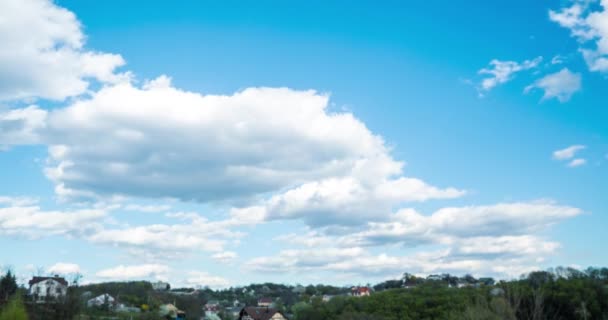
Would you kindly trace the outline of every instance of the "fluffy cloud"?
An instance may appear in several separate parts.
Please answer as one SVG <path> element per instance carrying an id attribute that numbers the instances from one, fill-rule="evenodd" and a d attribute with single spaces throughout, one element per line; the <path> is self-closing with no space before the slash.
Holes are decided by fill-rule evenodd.
<path id="1" fill-rule="evenodd" d="M 6 50 L 0 51 L 0 100 L 39 98 L 58 100 L 84 93 L 87 89 L 91 79 L 111 83 L 124 80 L 129 77 L 128 74 L 115 74 L 115 69 L 124 64 L 122 57 L 118 55 L 89 51 L 83 48 L 85 37 L 82 32 L 80 23 L 72 12 L 57 6 L 50 0 L 2 0 L 0 4 L 0 42 Z"/>
<path id="2" fill-rule="evenodd" d="M 296 91 L 288 89 L 253 88 L 228 96 L 202 95 L 177 89 L 170 85 L 169 79 L 162 77 L 139 88 L 127 82 L 103 88 L 89 99 L 81 99 L 69 106 L 49 113 L 44 131 L 45 143 L 49 145 L 48 177 L 55 182 L 57 194 L 68 198 L 89 197 L 98 195 L 113 196 L 168 197 L 184 200 L 213 201 L 256 198 L 271 193 L 281 192 L 262 204 L 268 219 L 305 217 L 311 223 L 326 223 L 315 218 L 331 212 L 338 221 L 350 220 L 354 217 L 388 214 L 391 207 L 404 202 L 460 197 L 465 192 L 452 188 L 440 189 L 418 179 L 402 177 L 402 163 L 393 159 L 382 138 L 369 131 L 363 123 L 350 114 L 328 112 L 328 96 L 309 91 Z"/>
<path id="3" fill-rule="evenodd" d="M 394 214 L 390 222 L 368 222 L 365 229 L 345 235 L 335 236 L 317 231 L 313 231 L 302 237 L 289 235 L 281 239 L 301 245 L 312 246 L 377 246 L 396 243 L 409 247 L 413 247 L 426 244 L 451 244 L 469 238 L 518 236 L 532 234 L 566 219 L 574 217 L 582 213 L 580 209 L 567 206 L 561 206 L 549 201 L 537 201 L 535 202 L 504 203 L 487 206 L 451 207 L 438 210 L 429 216 L 423 215 L 411 209 L 403 209 Z"/>
<path id="4" fill-rule="evenodd" d="M 239 255 L 235 252 L 229 251 L 223 251 L 225 252 L 221 252 L 214 254 L 211 256 L 214 260 L 225 264 L 233 262 L 238 256 Z"/>
<path id="5" fill-rule="evenodd" d="M 341 234 L 333 234 L 316 230 L 301 234 L 292 234 L 279 237 L 280 242 L 306 247 L 302 249 L 283 250 L 274 256 L 260 257 L 246 263 L 248 269 L 260 272 L 303 272 L 322 271 L 348 273 L 363 275 L 384 275 L 408 270 L 421 273 L 442 272 L 466 273 L 472 271 L 504 277 L 514 276 L 535 266 L 556 251 L 560 247 L 559 243 L 546 240 L 536 234 L 561 221 L 581 214 L 581 210 L 573 207 L 561 206 L 549 201 L 506 203 L 485 206 L 443 208 L 428 216 L 422 215 L 411 209 L 404 209 L 397 212 L 389 222 L 369 222 L 363 231 Z M 402 256 L 372 253 L 371 248 L 394 248 L 394 244 L 410 247 L 433 247 L 435 251 L 425 254 L 418 253 Z"/>
<path id="6" fill-rule="evenodd" d="M 490 68 L 482 68 L 478 73 L 482 75 L 490 75 L 490 77 L 483 79 L 480 86 L 480 91 L 489 91 L 499 85 L 507 82 L 513 79 L 514 75 L 519 72 L 535 68 L 542 62 L 542 57 L 538 57 L 532 60 L 526 60 L 520 63 L 513 61 L 502 61 L 495 59 L 490 62 Z"/>
<path id="7" fill-rule="evenodd" d="M 128 211 L 132 211 L 148 213 L 154 213 L 167 211 L 171 209 L 171 206 L 167 205 L 144 205 L 134 204 L 130 204 L 124 207 L 124 209 Z"/>
<path id="8" fill-rule="evenodd" d="M 189 275 L 185 282 L 186 285 L 190 287 L 194 286 L 195 287 L 208 287 L 212 289 L 220 289 L 228 287 L 231 283 L 227 279 L 220 277 L 211 275 L 205 272 L 193 271 L 188 274 Z"/>
<path id="9" fill-rule="evenodd" d="M 170 269 L 168 266 L 159 264 L 145 264 L 141 265 L 134 265 L 128 266 L 120 265 L 116 267 L 102 270 L 96 273 L 97 277 L 105 279 L 118 280 L 131 280 L 148 279 L 153 278 L 162 280 L 165 279 Z"/>
<path id="10" fill-rule="evenodd" d="M 538 80 L 533 84 L 525 88 L 526 93 L 535 88 L 540 89 L 544 91 L 543 100 L 556 98 L 561 102 L 565 102 L 569 100 L 573 94 L 581 89 L 581 77 L 580 73 L 572 73 L 569 69 L 565 68 L 556 73 L 550 74 Z"/>
<path id="11" fill-rule="evenodd" d="M 306 274 L 312 272 L 327 272 L 340 275 L 359 276 L 369 279 L 373 277 L 385 278 L 391 276 L 398 277 L 405 271 L 412 273 L 426 275 L 433 273 L 471 274 L 509 278 L 518 276 L 524 272 L 534 269 L 538 259 L 532 256 L 520 256 L 511 258 L 501 257 L 497 259 L 474 257 L 455 256 L 450 250 L 445 250 L 417 253 L 407 256 L 396 256 L 383 253 L 375 254 L 360 248 L 350 248 L 346 254 L 339 254 L 339 259 L 334 256 L 344 249 L 334 248 L 319 248 L 314 250 L 291 250 L 281 251 L 277 256 L 255 258 L 245 263 L 245 268 L 250 271 L 261 272 L 297 274 Z M 314 254 L 312 261 L 307 255 Z"/>
<path id="12" fill-rule="evenodd" d="M 53 265 L 46 270 L 50 274 L 57 274 L 61 275 L 72 274 L 77 274 L 81 272 L 80 266 L 78 264 L 70 263 L 64 263 L 60 262 Z"/>
<path id="13" fill-rule="evenodd" d="M 168 224 L 157 224 L 138 226 L 129 226 L 117 229 L 105 228 L 91 235 L 87 239 L 92 242 L 98 244 L 113 245 L 130 249 L 132 253 L 136 253 L 145 258 L 155 260 L 160 256 L 190 252 L 203 251 L 218 253 L 222 251 L 227 241 L 241 238 L 245 234 L 231 230 L 232 227 L 245 224 L 245 222 L 232 219 L 217 221 L 210 221 L 194 213 L 172 213 L 169 217 L 184 220 L 184 223 Z"/>
<path id="14" fill-rule="evenodd" d="M 36 199 L 25 197 L 16 197 L 0 196 L 0 206 L 19 206 L 17 207 L 29 206 L 37 204 L 38 201 Z"/>
<path id="15" fill-rule="evenodd" d="M 562 9 L 558 11 L 550 10 L 549 15 L 550 19 L 561 26 L 570 30 L 572 37 L 576 38 L 581 45 L 580 50 L 588 66 L 591 71 L 605 72 L 608 71 L 608 22 L 608 0 L 604 0 L 600 1 L 600 6 L 596 7 L 594 4 L 598 2 L 597 0 L 573 0 L 571 6 Z"/>
<path id="16" fill-rule="evenodd" d="M 47 111 L 41 109 L 35 106 L 30 106 L 26 108 L 9 110 L 0 110 L 0 148 L 3 146 L 8 147 L 12 145 L 19 145 L 40 143 L 39 131 L 45 127 L 46 121 Z"/>
<path id="17" fill-rule="evenodd" d="M 453 188 L 441 189 L 431 186 L 420 180 L 402 177 L 397 179 L 377 181 L 373 184 L 366 184 L 354 178 L 328 179 L 317 182 L 308 183 L 280 194 L 273 196 L 263 204 L 247 208 L 241 208 L 242 212 L 252 211 L 252 215 L 263 215 L 265 220 L 289 219 L 301 219 L 310 225 L 317 226 L 336 224 L 360 224 L 370 220 L 384 219 L 389 217 L 392 208 L 404 202 L 413 201 L 424 201 L 430 199 L 445 199 L 461 197 L 465 192 Z"/>
<path id="18" fill-rule="evenodd" d="M 62 235 L 75 236 L 84 235 L 100 229 L 102 220 L 106 217 L 106 211 L 99 209 L 90 209 L 67 211 L 44 211 L 39 206 L 33 205 L 15 205 L 3 206 L 0 202 L 0 234 L 19 236 L 23 236 L 35 239 L 55 235 Z"/>
<path id="19" fill-rule="evenodd" d="M 554 151 L 553 154 L 553 158 L 557 160 L 566 160 L 570 159 L 574 157 L 578 151 L 584 150 L 587 147 L 583 145 L 573 145 L 566 148 Z"/>

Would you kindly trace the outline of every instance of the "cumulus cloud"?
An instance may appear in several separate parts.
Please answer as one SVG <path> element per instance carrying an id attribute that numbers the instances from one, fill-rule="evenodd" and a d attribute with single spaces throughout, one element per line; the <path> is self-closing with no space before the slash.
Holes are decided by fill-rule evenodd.
<path id="1" fill-rule="evenodd" d="M 342 234 L 312 230 L 306 233 L 281 236 L 277 240 L 305 248 L 280 251 L 277 255 L 256 258 L 246 264 L 248 269 L 260 272 L 310 272 L 315 271 L 344 272 L 362 275 L 379 275 L 406 270 L 423 273 L 438 272 L 449 272 L 464 273 L 473 271 L 505 277 L 516 276 L 521 271 L 535 266 L 538 262 L 555 253 L 560 247 L 559 243 L 543 239 L 536 234 L 561 221 L 582 214 L 580 209 L 556 204 L 548 200 L 519 203 L 502 203 L 493 205 L 443 208 L 427 216 L 410 209 L 403 209 L 393 215 L 392 222 L 369 222 L 363 230 Z M 401 256 L 372 253 L 371 248 L 393 248 L 395 245 L 420 248 L 432 247 L 434 251 L 428 254 L 417 253 Z"/>
<path id="2" fill-rule="evenodd" d="M 50 274 L 57 274 L 61 275 L 72 274 L 77 274 L 81 272 L 80 266 L 78 264 L 70 263 L 59 262 L 51 266 L 46 270 Z"/>
<path id="3" fill-rule="evenodd" d="M 574 217 L 583 213 L 579 208 L 558 205 L 551 201 L 545 200 L 532 202 L 502 203 L 486 206 L 449 207 L 440 209 L 428 216 L 411 209 L 403 209 L 394 214 L 390 221 L 382 222 L 373 221 L 368 222 L 364 230 L 349 233 L 345 235 L 334 236 L 314 230 L 303 237 L 293 236 L 284 236 L 283 240 L 301 245 L 312 246 L 377 246 L 396 243 L 409 247 L 413 247 L 428 244 L 449 244 L 465 238 L 480 237 L 497 237 L 527 235 L 537 232 L 566 219 Z"/>
<path id="4" fill-rule="evenodd" d="M 49 146 L 45 174 L 55 185 L 55 192 L 62 200 L 71 200 L 130 197 L 238 204 L 232 210 L 233 216 L 258 221 L 301 218 L 310 224 L 359 223 L 367 218 L 388 216 L 393 208 L 405 202 L 455 198 L 464 195 L 464 190 L 435 187 L 419 179 L 403 176 L 403 162 L 394 159 L 383 138 L 372 132 L 351 113 L 329 111 L 329 97 L 311 90 L 302 91 L 285 88 L 249 88 L 231 95 L 206 95 L 182 90 L 173 86 L 169 77 L 161 76 L 138 87 L 114 71 L 123 62 L 120 56 L 89 52 L 84 49 L 84 35 L 74 14 L 46 0 L 28 0 L 22 7 L 12 0 L 4 3 L 3 13 L 16 13 L 8 18 L 7 26 L 34 20 L 27 36 L 23 37 L 4 32 L 9 47 L 25 47 L 28 55 L 18 54 L 39 73 L 23 75 L 31 87 L 22 89 L 17 74 L 7 73 L 11 87 L 0 88 L 8 100 L 34 97 L 57 99 L 74 96 L 66 106 L 47 111 L 34 106 L 0 113 L 0 144 L 38 143 Z M 120 230 L 105 230 L 93 240 L 101 242 L 122 242 L 138 245 L 127 232 L 133 231 L 148 239 L 155 235 L 157 247 L 173 227 L 160 225 Z M 49 66 L 61 71 L 60 76 L 31 60 L 46 61 L 46 54 L 58 56 Z M 105 84 L 97 91 L 83 97 L 90 78 Z M 135 211 L 160 211 L 161 207 L 131 205 L 129 209 Z M 513 69 L 531 68 L 537 61 L 527 61 Z M 503 79 L 504 73 L 497 70 L 496 77 Z M 43 87 L 38 82 L 57 87 Z M 192 238 L 183 243 L 195 243 Z"/>
<path id="5" fill-rule="evenodd" d="M 212 255 L 212 259 L 218 262 L 226 264 L 233 262 L 238 256 L 239 255 L 235 252 L 231 251 L 222 251 L 224 252 L 219 252 Z"/>
<path id="6" fill-rule="evenodd" d="M 230 286 L 230 281 L 224 278 L 217 276 L 211 275 L 206 272 L 196 271 L 192 271 L 188 273 L 188 277 L 185 282 L 186 286 L 203 287 L 208 287 L 212 289 L 219 289 L 226 288 Z"/>
<path id="7" fill-rule="evenodd" d="M 554 151 L 553 154 L 553 158 L 557 160 L 567 160 L 573 158 L 577 153 L 579 151 L 586 149 L 586 145 L 573 145 L 566 148 Z"/>
<path id="8" fill-rule="evenodd" d="M 473 274 L 503 278 L 517 277 L 524 272 L 535 268 L 537 258 L 529 256 L 493 259 L 474 257 L 454 256 L 450 250 L 444 250 L 416 253 L 406 256 L 389 255 L 385 253 L 375 254 L 360 248 L 350 248 L 346 254 L 339 254 L 339 259 L 334 256 L 344 249 L 334 248 L 319 248 L 314 250 L 290 250 L 282 251 L 275 256 L 255 258 L 245 263 L 245 268 L 250 271 L 269 273 L 306 274 L 312 272 L 326 272 L 343 275 L 354 276 L 387 278 L 391 276 L 398 277 L 405 271 L 416 274 L 427 275 L 432 273 Z M 309 258 L 308 254 L 314 254 L 313 259 Z"/>
<path id="9" fill-rule="evenodd" d="M 4 206 L 0 202 L 0 234 L 18 236 L 23 236 L 35 239 L 55 235 L 80 236 L 99 230 L 106 215 L 105 210 L 99 209 L 87 209 L 67 211 L 48 211 L 42 210 L 39 206 L 26 203 L 23 205 L 14 205 Z"/>
<path id="10" fill-rule="evenodd" d="M 581 89 L 581 77 L 580 73 L 572 73 L 569 69 L 565 68 L 556 73 L 550 74 L 538 80 L 533 84 L 525 88 L 526 93 L 536 88 L 540 89 L 544 91 L 543 100 L 556 98 L 561 102 L 565 102 L 569 100 L 573 94 Z"/>
<path id="11" fill-rule="evenodd" d="M 490 67 L 479 70 L 478 73 L 482 75 L 489 75 L 491 76 L 483 79 L 480 85 L 480 91 L 489 91 L 498 85 L 503 84 L 513 79 L 514 75 L 519 72 L 535 68 L 542 62 L 542 57 L 538 57 L 532 60 L 526 60 L 520 63 L 513 61 L 503 61 L 495 59 L 490 62 Z"/>
<path id="12" fill-rule="evenodd" d="M 360 224 L 370 220 L 384 219 L 389 216 L 392 208 L 404 202 L 421 201 L 432 199 L 447 199 L 461 197 L 465 192 L 454 188 L 440 189 L 429 185 L 419 179 L 403 178 L 376 182 L 372 184 L 366 184 L 354 178 L 328 179 L 317 182 L 308 183 L 280 194 L 273 196 L 263 204 L 247 208 L 241 208 L 241 214 L 248 211 L 253 215 L 262 215 L 264 220 L 291 219 L 301 219 L 313 226 L 320 226 L 334 224 Z"/>
<path id="13" fill-rule="evenodd" d="M 46 176 L 56 183 L 55 192 L 63 199 L 75 199 L 104 197 L 126 197 L 170 198 L 208 202 L 245 200 L 256 205 L 236 208 L 251 215 L 253 210 L 265 220 L 302 218 L 312 225 L 350 221 L 355 224 L 370 217 L 387 216 L 393 207 L 405 202 L 457 198 L 466 192 L 453 188 L 438 188 L 418 179 L 403 176 L 403 163 L 392 158 L 389 149 L 381 137 L 370 132 L 363 123 L 348 113 L 333 113 L 328 110 L 328 97 L 312 91 L 299 91 L 283 88 L 252 88 L 227 96 L 204 95 L 180 90 L 171 86 L 169 78 L 161 77 L 138 88 L 129 83 L 106 86 L 89 98 L 80 99 L 68 106 L 40 115 L 44 123 L 34 126 L 40 130 L 31 136 L 44 137 L 40 142 L 49 145 Z M 132 205 L 126 209 L 142 211 L 157 211 L 167 207 Z M 28 110 L 15 109 L 11 114 Z M 270 200 L 262 198 L 274 193 Z"/>
<path id="14" fill-rule="evenodd" d="M 0 110 L 0 147 L 4 146 L 9 147 L 13 145 L 23 145 L 40 143 L 39 131 L 46 126 L 46 121 L 47 111 L 41 109 L 36 106 L 30 106 L 25 108 L 17 109 Z"/>
<path id="15" fill-rule="evenodd" d="M 91 79 L 109 84 L 128 79 L 129 74 L 116 74 L 114 70 L 124 64 L 123 58 L 119 55 L 89 51 L 84 48 L 85 39 L 80 22 L 73 13 L 56 5 L 51 0 L 2 0 L 0 4 L 0 41 L 5 49 L 0 54 L 0 101 L 37 98 L 59 100 L 84 93 L 88 89 Z"/>
<path id="16" fill-rule="evenodd" d="M 589 1 L 577 0 L 572 0 L 570 6 L 556 10 L 549 10 L 549 18 L 561 26 L 570 30 L 571 36 L 578 40 L 580 47 L 579 51 L 581 52 L 587 64 L 590 71 L 604 72 L 608 71 L 608 24 L 605 22 L 608 21 L 608 0 L 599 1 L 600 5 L 595 7 L 596 0 Z"/>
<path id="17" fill-rule="evenodd" d="M 167 275 L 170 270 L 168 266 L 160 264 L 144 264 L 142 265 L 132 265 L 128 266 L 120 265 L 112 268 L 101 270 L 96 273 L 96 276 L 100 278 L 114 280 L 133 280 L 148 279 L 152 278 L 162 280 L 166 279 Z"/>
<path id="18" fill-rule="evenodd" d="M 86 238 L 93 243 L 118 246 L 129 249 L 144 258 L 155 260 L 161 256 L 200 251 L 213 252 L 218 253 L 222 252 L 227 241 L 240 239 L 244 234 L 231 228 L 245 224 L 246 222 L 233 219 L 210 221 L 195 213 L 174 213 L 167 216 L 183 220 L 183 223 L 167 224 L 158 224 L 135 226 L 127 226 L 123 228 L 104 228 Z"/>
<path id="19" fill-rule="evenodd" d="M 146 205 L 134 204 L 130 204 L 124 207 L 124 209 L 128 211 L 132 211 L 148 213 L 152 213 L 163 212 L 167 211 L 171 209 L 171 206 L 167 205 Z"/>
<path id="20" fill-rule="evenodd" d="M 33 198 L 25 197 L 18 197 L 0 196 L 0 206 L 19 206 L 17 207 L 29 206 L 34 205 L 38 203 L 38 200 Z"/>

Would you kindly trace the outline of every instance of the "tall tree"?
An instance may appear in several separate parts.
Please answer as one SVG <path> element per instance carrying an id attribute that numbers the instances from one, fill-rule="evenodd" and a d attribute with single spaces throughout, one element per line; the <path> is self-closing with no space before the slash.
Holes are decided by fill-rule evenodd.
<path id="1" fill-rule="evenodd" d="M 0 278 L 0 300 L 5 301 L 7 301 L 9 298 L 11 296 L 16 292 L 17 288 L 16 277 L 12 274 L 11 270 L 8 270 L 5 275 Z"/>

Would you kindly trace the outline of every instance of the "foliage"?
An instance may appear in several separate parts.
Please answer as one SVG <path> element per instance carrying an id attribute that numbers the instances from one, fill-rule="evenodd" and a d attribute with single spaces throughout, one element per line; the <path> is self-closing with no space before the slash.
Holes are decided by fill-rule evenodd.
<path id="1" fill-rule="evenodd" d="M 0 320 L 27 320 L 28 318 L 26 310 L 22 300 L 19 295 L 14 295 L 2 309 L 0 312 Z"/>
<path id="2" fill-rule="evenodd" d="M 12 270 L 8 270 L 5 275 L 0 278 L 0 301 L 7 301 L 11 295 L 12 296 L 17 290 L 17 286 L 15 274 L 14 276 L 11 271 Z"/>

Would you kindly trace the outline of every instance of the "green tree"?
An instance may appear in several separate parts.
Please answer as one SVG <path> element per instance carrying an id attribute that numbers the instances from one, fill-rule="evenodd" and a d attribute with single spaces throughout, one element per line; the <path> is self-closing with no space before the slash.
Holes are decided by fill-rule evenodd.
<path id="1" fill-rule="evenodd" d="M 5 275 L 0 278 L 0 301 L 7 301 L 11 295 L 12 296 L 17 290 L 17 288 L 16 277 L 12 274 L 11 270 L 8 270 Z"/>

